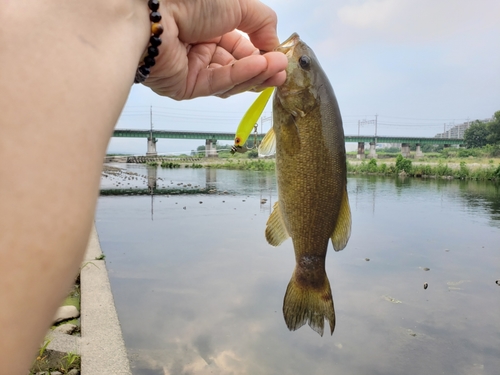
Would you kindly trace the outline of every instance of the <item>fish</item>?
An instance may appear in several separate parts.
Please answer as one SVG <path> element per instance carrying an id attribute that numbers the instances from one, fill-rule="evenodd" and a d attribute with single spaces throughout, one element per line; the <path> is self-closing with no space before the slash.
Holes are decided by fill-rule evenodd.
<path id="1" fill-rule="evenodd" d="M 336 319 L 330 283 L 326 273 L 325 262 L 329 241 L 336 252 L 345 248 L 351 235 L 351 213 L 348 199 L 346 158 L 343 125 L 338 103 L 332 87 L 313 50 L 295 33 L 275 49 L 287 55 L 288 60 L 286 82 L 275 89 L 273 100 L 273 126 L 264 138 L 259 148 L 260 156 L 276 154 L 276 173 L 278 192 L 278 199 L 266 224 L 265 237 L 270 245 L 278 246 L 291 236 L 296 264 L 283 300 L 283 316 L 289 331 L 295 331 L 307 323 L 315 331 L 323 337 L 325 319 L 329 324 L 331 336 L 335 330 Z"/>

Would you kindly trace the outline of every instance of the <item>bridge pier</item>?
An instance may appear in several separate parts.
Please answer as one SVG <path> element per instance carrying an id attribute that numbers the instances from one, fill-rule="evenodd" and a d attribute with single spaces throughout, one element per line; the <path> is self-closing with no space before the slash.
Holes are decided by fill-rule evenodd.
<path id="1" fill-rule="evenodd" d="M 365 159 L 365 143 L 363 142 L 358 142 L 358 148 L 357 155 L 357 159 L 361 159 L 361 160 Z"/>
<path id="2" fill-rule="evenodd" d="M 416 145 L 416 149 L 415 158 L 418 159 L 418 158 L 422 158 L 424 155 L 421 149 L 421 146 L 418 142 Z"/>
<path id="3" fill-rule="evenodd" d="M 377 157 L 376 150 L 376 143 L 374 142 L 370 142 L 370 145 L 369 158 L 374 159 L 378 158 Z"/>
<path id="4" fill-rule="evenodd" d="M 205 157 L 218 157 L 218 155 L 216 149 L 216 140 L 208 139 L 206 139 L 205 150 Z"/>
<path id="5" fill-rule="evenodd" d="M 401 152 L 402 156 L 406 158 L 410 157 L 410 145 L 407 143 L 402 143 L 401 146 Z"/>
<path id="6" fill-rule="evenodd" d="M 149 137 L 147 138 L 148 146 L 146 156 L 157 156 L 156 144 L 158 140 L 157 138 L 153 137 Z"/>

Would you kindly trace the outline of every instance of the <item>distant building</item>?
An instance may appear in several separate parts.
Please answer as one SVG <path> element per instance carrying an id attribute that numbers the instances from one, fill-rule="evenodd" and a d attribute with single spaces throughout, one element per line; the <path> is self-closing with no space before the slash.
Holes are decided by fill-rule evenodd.
<path id="1" fill-rule="evenodd" d="M 465 131 L 473 124 L 473 121 L 470 121 L 457 125 L 454 126 L 442 133 L 439 133 L 434 136 L 436 138 L 463 138 L 464 136 Z M 490 119 L 485 119 L 483 120 L 479 120 L 477 121 L 484 122 L 488 122 L 492 120 Z"/>

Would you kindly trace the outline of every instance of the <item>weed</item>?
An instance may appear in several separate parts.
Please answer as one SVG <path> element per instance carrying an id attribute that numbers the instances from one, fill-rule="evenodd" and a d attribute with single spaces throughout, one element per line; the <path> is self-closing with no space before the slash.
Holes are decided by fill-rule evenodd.
<path id="1" fill-rule="evenodd" d="M 180 168 L 181 165 L 177 163 L 169 162 L 165 161 L 161 163 L 161 167 L 164 168 L 168 168 L 172 169 L 176 168 Z"/>
<path id="2" fill-rule="evenodd" d="M 42 360 L 44 359 L 44 355 L 47 348 L 51 341 L 51 339 L 47 338 L 45 338 L 44 344 L 40 347 L 39 351 L 39 355 L 37 358 L 37 360 Z"/>
<path id="3" fill-rule="evenodd" d="M 60 366 L 60 370 L 61 369 L 63 373 L 66 373 L 73 368 L 79 367 L 80 365 L 81 357 L 78 355 L 74 353 L 70 352 L 68 352 L 62 359 Z"/>

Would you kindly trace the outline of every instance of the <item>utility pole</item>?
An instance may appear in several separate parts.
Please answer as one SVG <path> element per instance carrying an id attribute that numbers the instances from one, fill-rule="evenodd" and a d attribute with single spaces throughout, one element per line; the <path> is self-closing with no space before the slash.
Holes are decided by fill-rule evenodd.
<path id="1" fill-rule="evenodd" d="M 153 139 L 153 131 L 152 114 L 152 106 L 150 106 L 150 138 Z"/>
<path id="2" fill-rule="evenodd" d="M 360 126 L 371 124 L 374 124 L 375 126 L 375 138 L 377 135 L 377 116 L 379 115 L 375 115 L 375 120 L 366 120 L 366 119 L 359 121 L 358 119 L 358 137 L 360 134 Z"/>

